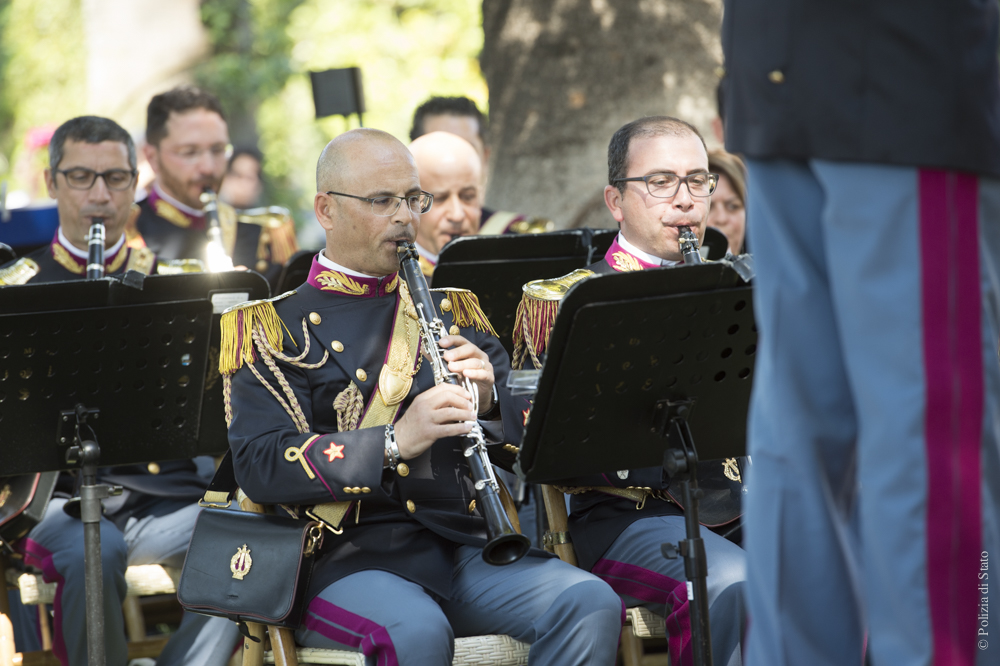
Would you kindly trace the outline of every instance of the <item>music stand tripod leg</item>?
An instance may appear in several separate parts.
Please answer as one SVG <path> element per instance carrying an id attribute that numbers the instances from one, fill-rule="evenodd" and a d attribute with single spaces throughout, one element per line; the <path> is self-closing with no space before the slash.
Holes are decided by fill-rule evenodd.
<path id="1" fill-rule="evenodd" d="M 686 533 L 686 538 L 680 542 L 677 547 L 670 543 L 663 544 L 661 548 L 664 558 L 673 559 L 680 555 L 684 560 L 688 599 L 690 603 L 690 623 L 692 631 L 692 652 L 694 666 L 712 666 L 713 662 L 707 601 L 707 559 L 703 540 L 700 535 L 700 524 L 698 518 L 698 500 L 703 495 L 697 484 L 697 456 L 692 436 L 687 421 L 682 417 L 676 417 L 669 420 L 668 433 L 669 446 L 664 455 L 664 467 L 670 477 L 681 481 Z"/>

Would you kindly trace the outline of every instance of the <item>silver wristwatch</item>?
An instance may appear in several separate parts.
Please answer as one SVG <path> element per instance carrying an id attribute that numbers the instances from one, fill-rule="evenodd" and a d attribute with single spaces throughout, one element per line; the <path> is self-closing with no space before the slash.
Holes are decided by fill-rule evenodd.
<path id="1" fill-rule="evenodd" d="M 394 426 L 390 424 L 385 426 L 385 449 L 387 453 L 388 463 L 388 468 L 395 471 L 400 460 L 400 454 L 395 437 Z"/>

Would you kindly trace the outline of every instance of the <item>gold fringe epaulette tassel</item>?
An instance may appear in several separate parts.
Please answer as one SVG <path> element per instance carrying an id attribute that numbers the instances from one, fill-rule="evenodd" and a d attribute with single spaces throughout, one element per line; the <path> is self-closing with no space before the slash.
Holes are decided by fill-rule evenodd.
<path id="1" fill-rule="evenodd" d="M 498 338 L 498 336 L 487 316 L 482 310 L 477 297 L 473 292 L 463 289 L 451 288 L 433 289 L 445 293 L 447 300 L 451 303 L 449 311 L 452 315 L 455 325 L 461 328 L 472 327 L 483 333 L 488 333 Z M 446 310 L 443 305 L 441 310 Z"/>
<path id="2" fill-rule="evenodd" d="M 513 333 L 514 352 L 511 365 L 515 369 L 523 369 L 526 354 L 530 357 L 535 368 L 539 369 L 541 365 L 540 357 L 545 351 L 556 317 L 561 300 L 571 287 L 582 280 L 595 274 L 591 271 L 586 269 L 577 269 L 567 275 L 553 279 L 530 281 L 522 287 L 524 293 L 517 309 Z"/>
<path id="3" fill-rule="evenodd" d="M 531 357 L 533 365 L 537 370 L 541 365 L 538 357 L 544 352 L 559 306 L 559 301 L 541 301 L 525 296 L 518 305 L 515 320 L 513 333 L 514 353 L 513 357 L 515 369 L 523 369 L 524 360 L 526 353 Z"/>
<path id="4" fill-rule="evenodd" d="M 219 363 L 220 374 L 227 375 L 234 373 L 245 363 L 253 364 L 257 359 L 253 339 L 253 331 L 259 324 L 263 329 L 264 337 L 273 349 L 281 351 L 283 344 L 283 326 L 271 299 L 239 305 L 226 311 L 221 318 L 221 343 Z"/>

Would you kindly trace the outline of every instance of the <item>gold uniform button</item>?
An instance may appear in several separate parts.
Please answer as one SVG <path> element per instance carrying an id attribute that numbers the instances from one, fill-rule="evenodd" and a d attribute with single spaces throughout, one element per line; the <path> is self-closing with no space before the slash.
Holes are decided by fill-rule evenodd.
<path id="1" fill-rule="evenodd" d="M 359 380 L 363 382 L 367 380 L 367 374 L 364 370 L 359 368 L 356 372 L 356 376 Z"/>
<path id="2" fill-rule="evenodd" d="M 322 320 L 321 316 L 316 312 L 312 312 L 309 316 L 310 322 L 315 325 L 319 325 Z"/>
<path id="3" fill-rule="evenodd" d="M 362 493 L 367 494 L 371 492 L 371 489 L 368 487 L 362 487 L 361 490 Z"/>
<path id="4" fill-rule="evenodd" d="M 350 487 L 344 487 L 343 490 L 346 494 L 351 494 L 353 493 L 353 489 Z"/>
<path id="5" fill-rule="evenodd" d="M 362 491 L 360 487 L 353 487 L 351 491 L 355 494 L 360 494 Z"/>
<path id="6" fill-rule="evenodd" d="M 265 260 L 259 260 L 255 265 L 256 270 L 259 272 L 263 272 L 267 270 L 268 266 L 268 262 Z"/>
<path id="7" fill-rule="evenodd" d="M 331 344 L 332 349 L 336 352 L 343 352 L 345 346 L 340 341 L 334 340 Z"/>
<path id="8" fill-rule="evenodd" d="M 474 499 L 470 502 L 469 507 L 469 512 L 472 513 L 475 511 L 476 504 L 476 500 Z"/>
<path id="9" fill-rule="evenodd" d="M 458 335 L 460 334 L 460 330 L 458 326 L 456 325 L 452 325 L 449 330 L 449 334 L 452 335 Z"/>
<path id="10" fill-rule="evenodd" d="M 152 462 L 147 465 L 147 469 L 150 474 L 156 475 L 160 473 L 160 466 L 156 462 Z"/>
<path id="11" fill-rule="evenodd" d="M 785 81 L 785 76 L 781 70 L 772 70 L 768 75 L 768 79 L 773 83 L 777 84 L 781 84 Z"/>
<path id="12" fill-rule="evenodd" d="M 451 301 L 446 298 L 440 302 L 440 307 L 443 312 L 447 312 L 451 311 L 452 305 Z"/>
<path id="13" fill-rule="evenodd" d="M 404 477 L 408 476 L 409 472 L 409 468 L 407 464 L 401 462 L 397 464 L 396 472 L 401 476 Z"/>
<path id="14" fill-rule="evenodd" d="M 410 513 L 415 513 L 416 509 L 416 507 L 415 503 L 411 500 L 407 500 L 406 504 L 407 508 Z"/>

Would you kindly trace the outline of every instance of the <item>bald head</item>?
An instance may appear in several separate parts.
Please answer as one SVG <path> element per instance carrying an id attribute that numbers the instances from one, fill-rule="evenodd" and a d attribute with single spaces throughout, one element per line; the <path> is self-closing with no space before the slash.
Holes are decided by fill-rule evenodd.
<path id="1" fill-rule="evenodd" d="M 482 200 L 482 167 L 479 154 L 469 142 L 456 135 L 439 131 L 422 135 L 411 143 L 410 148 L 416 161 L 422 188 L 434 195 L 434 205 L 430 211 L 422 215 L 417 231 L 417 241 L 426 250 L 433 254 L 438 254 L 443 246 L 455 237 L 477 233 L 480 224 Z"/>
<path id="2" fill-rule="evenodd" d="M 473 172 L 477 180 L 481 171 L 481 161 L 478 153 L 470 143 L 457 135 L 441 131 L 426 134 L 419 137 L 411 143 L 410 150 L 414 157 L 421 175 L 425 173 L 462 172 Z"/>
<path id="3" fill-rule="evenodd" d="M 384 276 L 398 269 L 396 242 L 413 240 L 419 213 L 398 202 L 421 194 L 420 183 L 413 157 L 404 145 L 388 133 L 371 129 L 356 129 L 341 135 L 328 143 L 317 162 L 317 193 L 314 198 L 314 211 L 327 236 L 326 257 L 341 266 L 370 276 Z M 376 212 L 372 201 L 377 199 L 397 203 L 395 212 L 384 214 L 384 205 Z"/>
<path id="4" fill-rule="evenodd" d="M 412 160 L 406 148 L 400 141 L 390 134 L 381 130 L 366 128 L 358 128 L 344 133 L 330 141 L 323 150 L 318 160 L 316 173 L 317 183 L 317 190 L 321 192 L 330 190 L 341 191 L 352 178 L 362 160 L 371 160 L 376 154 L 381 155 L 383 159 L 401 156 L 403 153 Z"/>

